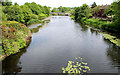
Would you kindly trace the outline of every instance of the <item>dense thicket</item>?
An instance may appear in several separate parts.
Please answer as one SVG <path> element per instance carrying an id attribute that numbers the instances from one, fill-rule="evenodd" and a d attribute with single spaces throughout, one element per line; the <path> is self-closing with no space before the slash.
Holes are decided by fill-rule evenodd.
<path id="1" fill-rule="evenodd" d="M 23 24 L 27 25 L 29 21 L 33 19 L 38 19 L 35 21 L 38 21 L 45 18 L 50 15 L 50 11 L 49 7 L 45 6 L 41 6 L 41 5 L 34 3 L 36 2 L 28 3 L 24 3 L 26 4 L 19 6 L 16 2 L 13 6 L 12 3 L 13 2 L 2 2 L 3 10 L 2 11 L 3 17 L 2 15 L 3 21 L 6 21 L 7 18 L 7 21 L 16 21 L 20 23 L 25 23 Z M 44 16 L 41 16 L 42 15 Z"/>
<path id="2" fill-rule="evenodd" d="M 0 36 L 0 39 L 2 39 L 2 46 L 0 44 L 0 48 L 1 46 L 2 48 L 1 52 L 2 50 L 2 54 L 0 54 L 0 58 L 4 56 L 8 56 L 12 54 L 14 54 L 18 52 L 19 52 L 19 50 L 25 47 L 26 47 L 27 43 L 29 40 L 27 38 L 31 35 L 29 33 L 29 29 L 23 24 L 21 24 L 15 21 L 6 21 L 8 22 L 3 22 L 3 23 L 0 27 L 0 31 L 2 28 L 2 36 Z"/>

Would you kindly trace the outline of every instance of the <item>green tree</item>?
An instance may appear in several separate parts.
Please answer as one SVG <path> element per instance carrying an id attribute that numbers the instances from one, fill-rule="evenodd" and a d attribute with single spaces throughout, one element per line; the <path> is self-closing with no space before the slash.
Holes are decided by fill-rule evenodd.
<path id="1" fill-rule="evenodd" d="M 18 5 L 19 7 L 18 3 L 14 3 L 14 5 Z"/>
<path id="2" fill-rule="evenodd" d="M 47 14 L 48 17 L 50 14 L 50 8 L 46 6 L 44 6 L 44 14 Z"/>
<path id="3" fill-rule="evenodd" d="M 118 0 L 118 1 L 113 3 L 113 8 L 114 6 L 113 10 L 114 8 L 114 13 L 115 15 L 113 20 L 114 22 L 115 28 L 119 34 L 120 32 L 120 1 Z"/>
<path id="4" fill-rule="evenodd" d="M 112 15 L 114 15 L 115 11 L 114 13 L 114 3 L 112 4 L 108 7 L 109 8 L 105 10 L 105 15 L 106 13 L 109 17 L 110 15 L 112 19 L 113 18 Z"/>
<path id="5" fill-rule="evenodd" d="M 38 15 L 39 19 L 41 20 L 47 17 L 46 16 L 46 15 L 42 13 Z"/>
<path id="6" fill-rule="evenodd" d="M 53 12 L 57 12 L 57 8 L 53 8 L 52 11 Z"/>
<path id="7" fill-rule="evenodd" d="M 31 19 L 38 19 L 38 15 L 32 14 L 31 15 Z"/>
<path id="8" fill-rule="evenodd" d="M 25 3 L 25 5 L 27 5 L 32 11 L 32 13 L 37 15 L 41 13 L 42 13 L 42 12 L 39 6 L 34 2 L 30 3 Z"/>
<path id="9" fill-rule="evenodd" d="M 86 4 L 84 4 L 80 7 L 76 7 L 75 10 L 75 15 L 74 13 L 75 19 L 76 21 L 80 21 L 83 17 L 87 17 L 88 18 L 90 11 L 90 9 L 88 5 Z"/>
<path id="10" fill-rule="evenodd" d="M 21 6 L 20 6 L 23 12 L 25 23 L 27 23 L 31 18 L 32 11 L 31 10 L 27 5 L 23 5 Z"/>
<path id="11" fill-rule="evenodd" d="M 21 10 L 20 6 L 16 6 L 14 5 L 10 7 L 5 7 L 5 10 L 3 12 L 8 15 L 6 15 L 7 19 L 8 20 L 13 21 L 16 20 L 14 21 L 22 22 L 23 24 L 24 20 L 24 17 L 22 9 Z"/>
<path id="12" fill-rule="evenodd" d="M 1 17 L 2 15 L 2 21 L 7 21 L 7 18 L 5 13 L 4 15 L 3 11 Z"/>
<path id="13" fill-rule="evenodd" d="M 96 2 L 93 3 L 91 8 L 97 7 Z"/>
<path id="14" fill-rule="evenodd" d="M 12 4 L 12 2 L 2 2 L 2 5 L 5 6 L 11 6 Z"/>

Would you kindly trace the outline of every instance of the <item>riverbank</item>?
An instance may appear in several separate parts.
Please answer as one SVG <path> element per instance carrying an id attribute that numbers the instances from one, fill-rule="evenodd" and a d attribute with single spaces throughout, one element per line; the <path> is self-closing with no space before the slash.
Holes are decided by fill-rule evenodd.
<path id="1" fill-rule="evenodd" d="M 89 27 L 92 27 L 94 30 L 95 28 L 100 31 L 103 37 L 111 42 L 119 47 L 120 47 L 120 39 L 118 38 L 119 36 L 118 37 L 111 35 L 112 34 L 114 34 L 112 33 L 111 32 L 115 29 L 113 28 L 112 30 L 112 26 L 110 29 L 111 22 L 108 22 L 100 21 L 97 19 L 91 19 L 93 18 L 90 19 L 82 18 L 80 22 L 80 23 L 85 25 Z M 110 35 L 108 32 L 110 32 L 111 33 Z M 73 18 L 72 16 L 71 18 Z M 108 26 L 107 27 L 107 25 L 108 25 Z M 106 32 L 106 30 L 107 30 L 107 31 Z"/>
<path id="2" fill-rule="evenodd" d="M 117 37 L 112 35 L 107 32 L 104 32 L 99 29 L 94 28 L 95 27 L 91 27 L 88 25 L 84 25 L 87 27 L 93 28 L 91 29 L 101 32 L 100 33 L 104 38 L 105 39 L 109 40 L 111 42 L 117 46 L 120 47 L 120 39 Z"/>
<path id="3" fill-rule="evenodd" d="M 114 72 L 114 73 L 118 71 L 118 68 L 111 67 L 114 65 L 118 65 L 116 64 L 118 63 L 114 64 L 114 61 L 120 61 L 116 58 L 118 57 L 118 53 L 117 53 L 120 49 L 107 40 L 106 40 L 101 37 L 103 36 L 98 34 L 100 33 L 96 31 L 91 29 L 92 28 L 87 27 L 84 25 L 79 24 L 73 21 L 70 17 L 66 16 L 54 16 L 49 20 L 51 20 L 49 23 L 45 24 L 44 23 L 42 28 L 39 28 L 37 27 L 41 25 L 42 24 L 34 24 L 33 27 L 34 28 L 38 28 L 38 30 L 38 31 L 32 34 L 32 40 L 28 48 L 22 49 L 21 52 L 18 53 L 14 55 L 12 55 L 8 57 L 3 62 L 3 73 L 18 73 L 18 72 L 22 73 L 26 72 L 31 73 L 40 73 L 44 72 L 53 73 L 62 73 L 62 67 L 66 67 L 69 60 L 72 60 L 76 62 L 74 59 L 76 58 L 74 57 L 79 57 L 83 58 L 83 61 L 87 61 L 89 66 L 91 70 L 91 72 L 101 73 L 108 72 Z M 32 57 L 32 61 L 31 59 Z"/>
<path id="4" fill-rule="evenodd" d="M 9 56 L 13 54 L 15 54 L 19 52 L 20 52 L 20 50 L 24 48 L 30 43 L 30 39 L 32 38 L 31 32 L 24 24 L 16 22 L 17 21 L 6 21 L 8 22 L 3 22 L 1 27 L 0 27 L 2 30 L 2 35 L 1 39 L 2 39 L 1 51 L 0 54 L 1 52 L 0 56 L 0 60 L 2 60 Z"/>
<path id="5" fill-rule="evenodd" d="M 2 54 L 0 56 L 0 61 L 5 59 L 7 57 L 13 54 L 15 54 L 19 52 L 20 52 L 20 50 L 26 47 L 27 47 L 27 44 L 28 46 L 32 37 L 32 33 L 31 35 L 32 30 L 30 30 L 23 24 L 21 23 L 20 22 L 21 26 L 23 26 L 28 30 L 29 30 L 28 34 L 28 36 L 27 34 L 25 38 L 22 38 L 26 41 L 20 44 L 24 44 L 26 45 L 22 47 L 17 50 L 16 51 L 15 53 L 13 49 L 13 52 L 10 52 L 10 54 L 8 54 L 1 52 Z M 45 20 L 49 20 L 52 16 L 50 16 L 46 18 L 40 21 L 44 22 Z M 4 22 L 3 21 L 3 25 L 9 24 Z M 13 21 L 11 21 L 10 25 L 11 23 L 13 24 L 15 24 L 13 23 L 12 22 L 13 22 Z M 1 45 L 1 50 L 2 48 L 2 43 Z M 16 22 L 14 21 L 15 23 L 19 23 L 17 22 Z M 21 37 L 20 34 L 19 36 Z M 23 34 L 22 32 L 21 34 Z M 37 23 L 38 23 L 38 22 L 37 21 Z M 4 49 L 3 50 L 4 52 Z M 6 50 L 7 50 L 7 49 L 6 48 Z"/>
<path id="6" fill-rule="evenodd" d="M 46 18 L 42 20 L 34 19 L 28 22 L 27 25 L 38 24 L 39 23 L 43 23 L 45 20 L 49 20 L 52 16 L 53 15 L 49 16 Z"/>

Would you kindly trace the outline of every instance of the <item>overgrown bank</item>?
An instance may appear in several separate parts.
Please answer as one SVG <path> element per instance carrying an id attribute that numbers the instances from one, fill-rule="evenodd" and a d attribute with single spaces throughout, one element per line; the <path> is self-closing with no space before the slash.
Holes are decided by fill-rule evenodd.
<path id="1" fill-rule="evenodd" d="M 104 31 L 110 33 L 110 34 L 103 34 L 104 38 L 109 40 L 113 43 L 120 47 L 120 39 L 117 38 L 120 38 L 119 34 L 120 36 L 120 9 L 119 11 L 120 5 L 120 1 L 115 1 L 117 2 L 113 2 L 111 5 L 110 4 L 108 8 L 103 11 L 103 6 L 98 6 L 96 5 L 95 7 L 91 8 L 86 4 L 83 4 L 83 5 L 79 7 L 75 7 L 73 13 L 70 14 L 72 14 L 71 17 L 73 19 L 78 22 L 79 22 L 84 25 L 87 25 L 94 28 L 101 29 L 99 30 Z M 117 37 L 110 35 L 111 33 L 117 34 Z M 110 15 L 111 17 L 112 18 L 106 17 L 106 15 Z"/>
<path id="2" fill-rule="evenodd" d="M 2 6 L 2 8 L 0 7 L 2 15 L 0 15 L 0 20 L 2 20 L 2 26 L 1 24 L 0 29 L 2 32 L 2 36 L 0 36 L 0 50 L 1 48 L 0 53 L 0 60 L 3 60 L 4 58 L 13 54 L 15 54 L 20 51 L 20 49 L 24 48 L 29 44 L 31 36 L 31 32 L 27 27 L 28 25 L 36 23 L 42 23 L 44 19 L 50 15 L 50 8 L 46 6 L 42 6 L 38 4 L 34 3 L 36 2 L 28 3 L 27 2 L 23 5 L 19 6 L 17 3 L 13 4 L 11 3 L 13 2 L 1 2 L 0 0 L 0 6 Z"/>
<path id="3" fill-rule="evenodd" d="M 28 43 L 30 42 L 31 34 L 30 30 L 23 24 L 19 23 L 15 21 L 9 21 L 7 22 L 3 22 L 3 23 L 0 28 L 1 30 L 2 28 L 2 36 L 0 37 L 2 40 L 2 45 L 0 47 L 2 48 L 2 52 L 0 52 L 1 53 L 2 53 L 0 56 L 1 59 L 3 59 L 8 56 L 12 54 L 14 54 L 20 51 L 20 49 L 21 49 L 27 46 Z"/>

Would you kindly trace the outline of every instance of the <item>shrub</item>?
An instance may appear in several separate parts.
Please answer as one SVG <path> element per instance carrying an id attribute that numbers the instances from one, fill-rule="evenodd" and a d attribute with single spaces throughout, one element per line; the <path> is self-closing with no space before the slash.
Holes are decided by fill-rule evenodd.
<path id="1" fill-rule="evenodd" d="M 31 15 L 31 19 L 38 19 L 38 15 L 32 14 Z"/>
<path id="2" fill-rule="evenodd" d="M 8 54 L 8 56 L 17 52 L 19 52 L 19 49 L 24 48 L 26 45 L 26 41 L 24 40 L 28 37 L 29 33 L 29 29 L 23 24 L 21 24 L 15 21 L 9 21 L 3 24 L 2 25 L 0 28 L 2 28 L 2 40 L 3 46 L 2 44 L 3 48 L 3 53 L 4 51 L 7 56 Z"/>
<path id="3" fill-rule="evenodd" d="M 46 14 L 41 13 L 41 14 L 38 15 L 38 18 L 41 20 L 47 17 Z"/>
<path id="4" fill-rule="evenodd" d="M 41 21 L 37 19 L 32 19 L 28 21 L 27 24 L 28 25 L 36 23 L 40 23 Z"/>

